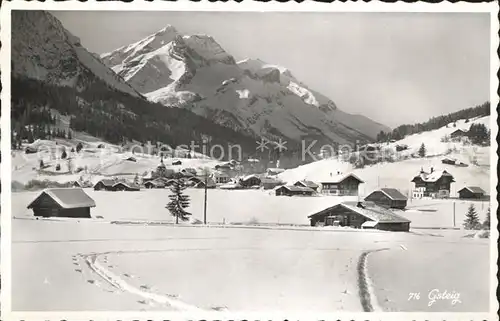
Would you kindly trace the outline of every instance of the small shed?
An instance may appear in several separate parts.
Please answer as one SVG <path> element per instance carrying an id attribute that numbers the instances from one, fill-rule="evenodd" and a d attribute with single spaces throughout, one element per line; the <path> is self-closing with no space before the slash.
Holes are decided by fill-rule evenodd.
<path id="1" fill-rule="evenodd" d="M 479 187 L 475 186 L 465 186 L 465 187 L 458 191 L 459 197 L 461 199 L 480 199 L 484 197 L 486 193 L 484 190 Z"/>
<path id="2" fill-rule="evenodd" d="M 96 206 L 95 201 L 91 198 L 80 188 L 52 188 L 50 189 L 46 189 L 29 204 L 27 208 L 32 210 L 33 208 L 34 216 L 45 217 L 60 217 L 83 218 L 91 218 L 90 209 L 91 208 Z"/>
<path id="3" fill-rule="evenodd" d="M 315 191 L 317 191 L 319 187 L 320 186 L 312 181 L 308 180 L 302 180 L 294 183 L 294 186 L 302 187 L 306 187 L 311 189 Z"/>
<path id="4" fill-rule="evenodd" d="M 310 196 L 314 193 L 313 189 L 307 187 L 297 186 L 291 185 L 293 186 L 288 186 L 284 185 L 279 187 L 275 189 L 275 192 L 276 196 Z"/>
<path id="5" fill-rule="evenodd" d="M 113 190 L 113 186 L 115 183 L 115 181 L 111 179 L 103 179 L 99 181 L 94 185 L 94 190 L 98 191 L 103 190 L 107 191 L 111 191 Z"/>
<path id="6" fill-rule="evenodd" d="M 172 164 L 173 165 L 181 165 L 182 163 L 182 161 L 178 160 L 177 161 L 173 161 Z"/>
<path id="7" fill-rule="evenodd" d="M 399 209 L 404 209 L 407 205 L 408 198 L 404 195 L 398 190 L 394 188 L 382 188 L 379 190 L 374 191 L 365 198 L 365 201 L 370 201 L 380 206 Z"/>

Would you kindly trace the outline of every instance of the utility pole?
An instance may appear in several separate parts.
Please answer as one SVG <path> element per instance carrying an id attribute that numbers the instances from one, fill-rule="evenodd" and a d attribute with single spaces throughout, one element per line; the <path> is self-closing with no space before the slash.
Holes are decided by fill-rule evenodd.
<path id="1" fill-rule="evenodd" d="M 453 203 L 453 227 L 456 227 L 456 223 L 455 219 L 456 221 L 455 210 L 455 200 Z"/>
<path id="2" fill-rule="evenodd" d="M 207 201 L 208 177 L 208 170 L 206 167 L 204 170 L 203 168 L 204 180 L 205 184 L 204 189 L 204 223 L 206 226 L 207 222 Z"/>

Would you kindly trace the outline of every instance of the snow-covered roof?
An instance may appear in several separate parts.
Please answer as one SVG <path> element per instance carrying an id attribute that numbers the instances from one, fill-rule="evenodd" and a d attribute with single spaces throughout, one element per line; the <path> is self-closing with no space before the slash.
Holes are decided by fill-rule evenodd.
<path id="1" fill-rule="evenodd" d="M 46 189 L 28 205 L 28 209 L 32 208 L 36 201 L 45 194 L 54 200 L 58 204 L 63 208 L 68 209 L 74 208 L 89 207 L 95 207 L 96 205 L 94 200 L 89 196 L 80 188 L 53 188 L 49 189 Z"/>
<path id="2" fill-rule="evenodd" d="M 267 171 L 270 172 L 277 173 L 281 173 L 285 171 L 283 168 L 268 168 Z"/>
<path id="3" fill-rule="evenodd" d="M 313 188 L 317 188 L 320 186 L 312 181 L 306 180 L 300 180 L 302 181 L 298 181 L 294 184 L 300 184 L 306 187 Z"/>
<path id="4" fill-rule="evenodd" d="M 337 207 L 342 207 L 346 209 L 350 210 L 359 214 L 370 220 L 380 223 L 410 223 L 411 221 L 403 217 L 396 214 L 389 209 L 384 208 L 377 205 L 371 202 L 365 202 L 361 203 L 355 202 L 343 202 L 327 208 L 323 210 L 313 214 L 309 215 L 308 218 L 324 214 L 333 209 Z"/>
<path id="5" fill-rule="evenodd" d="M 440 178 L 444 176 L 451 177 L 452 181 L 454 181 L 453 176 L 445 170 L 435 170 L 430 173 L 429 173 L 422 171 L 418 175 L 414 177 L 412 181 L 414 181 L 418 178 L 422 179 L 422 181 L 427 182 L 435 182 L 439 180 Z"/>
<path id="6" fill-rule="evenodd" d="M 114 185 L 117 182 L 111 179 L 101 179 L 103 180 L 99 180 L 95 185 L 96 185 L 100 182 L 104 184 L 103 185 L 110 187 Z"/>
<path id="7" fill-rule="evenodd" d="M 249 175 L 248 175 L 241 178 L 244 182 L 245 181 L 252 178 L 256 178 L 260 179 L 257 175 L 253 174 Z"/>
<path id="8" fill-rule="evenodd" d="M 465 186 L 465 187 L 458 191 L 459 192 L 464 191 L 462 190 L 466 189 L 473 193 L 479 193 L 486 194 L 486 192 L 481 188 L 477 186 Z"/>
<path id="9" fill-rule="evenodd" d="M 394 188 L 381 188 L 380 191 L 392 200 L 407 200 L 407 197 L 404 195 L 398 190 Z"/>
<path id="10" fill-rule="evenodd" d="M 283 188 L 284 188 L 292 192 L 314 192 L 314 190 L 308 187 L 302 187 L 291 185 L 284 185 L 279 187 L 276 189 Z"/>
<path id="11" fill-rule="evenodd" d="M 322 180 L 321 183 L 339 183 L 343 181 L 349 177 L 352 177 L 359 181 L 360 183 L 364 183 L 364 181 L 354 174 L 350 173 L 346 174 L 340 174 L 332 176 L 329 177 Z"/>

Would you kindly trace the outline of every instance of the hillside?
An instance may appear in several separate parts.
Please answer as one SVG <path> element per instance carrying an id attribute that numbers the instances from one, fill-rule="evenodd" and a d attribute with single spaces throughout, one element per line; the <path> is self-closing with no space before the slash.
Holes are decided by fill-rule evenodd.
<path id="1" fill-rule="evenodd" d="M 442 138 L 450 134 L 457 129 L 467 130 L 471 124 L 485 124 L 489 129 L 491 120 L 489 116 L 471 120 L 467 123 L 463 120 L 456 121 L 456 127 L 451 125 L 434 130 L 408 136 L 401 140 L 393 143 L 385 143 L 380 145 L 381 151 L 394 160 L 387 160 L 374 165 L 368 165 L 361 168 L 357 168 L 346 160 L 337 157 L 321 160 L 292 169 L 287 170 L 278 176 L 285 181 L 290 182 L 305 179 L 316 181 L 327 180 L 331 173 L 336 174 L 338 170 L 343 173 L 353 173 L 366 182 L 360 185 L 360 196 L 365 196 L 374 190 L 381 187 L 390 187 L 399 189 L 407 194 L 413 187 L 411 180 L 422 168 L 428 171 L 431 166 L 437 170 L 443 169 L 451 173 L 454 177 L 456 182 L 452 184 L 451 193 L 455 197 L 457 191 L 466 185 L 478 186 L 489 192 L 490 188 L 490 146 L 483 147 L 471 145 L 462 141 L 451 141 L 443 142 Z M 465 167 L 443 164 L 440 161 L 445 157 L 454 158 L 469 166 Z M 427 156 L 422 158 L 417 156 L 418 150 L 423 142 L 427 150 Z M 397 145 L 408 145 L 408 149 L 400 152 L 395 151 Z"/>
<path id="2" fill-rule="evenodd" d="M 360 115 L 352 115 L 339 109 L 332 100 L 313 90 L 295 78 L 289 70 L 283 67 L 266 63 L 258 59 L 249 59 L 238 62 L 216 42 L 214 38 L 204 35 L 181 35 L 172 25 L 167 27 L 143 39 L 100 56 L 102 60 L 120 76 L 150 100 L 171 107 L 182 107 L 224 126 L 256 136 L 263 136 L 273 139 L 281 138 L 298 143 L 301 140 L 318 140 L 323 143 L 337 142 L 342 144 L 353 143 L 357 140 L 366 142 L 374 140 L 379 131 L 389 131 L 387 127 Z"/>
<path id="3" fill-rule="evenodd" d="M 174 146 L 185 144 L 189 145 L 193 141 L 199 143 L 204 139 L 224 146 L 239 143 L 245 153 L 254 153 L 254 139 L 247 135 L 216 124 L 185 109 L 168 109 L 147 100 L 121 77 L 117 75 L 94 55 L 81 46 L 79 40 L 66 30 L 59 21 L 47 12 L 39 11 L 12 11 L 12 104 L 12 112 L 13 144 L 25 139 L 31 140 L 39 138 L 44 139 L 51 136 L 49 132 L 53 126 L 60 126 L 59 121 L 53 118 L 55 114 L 68 115 L 69 126 L 73 132 L 84 132 L 112 143 L 119 144 L 130 140 L 160 142 Z"/>

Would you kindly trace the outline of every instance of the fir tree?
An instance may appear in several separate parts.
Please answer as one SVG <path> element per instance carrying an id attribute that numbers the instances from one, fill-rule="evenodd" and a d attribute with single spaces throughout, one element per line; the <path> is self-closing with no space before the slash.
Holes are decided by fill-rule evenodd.
<path id="1" fill-rule="evenodd" d="M 487 213 L 487 215 L 485 221 L 483 223 L 483 229 L 488 230 L 490 230 L 491 221 L 490 220 L 490 208 L 488 208 Z"/>
<path id="2" fill-rule="evenodd" d="M 68 172 L 72 173 L 74 169 L 73 163 L 71 158 L 68 158 L 67 161 Z"/>
<path id="3" fill-rule="evenodd" d="M 176 179 L 173 183 L 170 188 L 172 193 L 169 197 L 170 201 L 166 207 L 170 212 L 172 216 L 176 217 L 176 225 L 180 219 L 184 221 L 188 220 L 187 216 L 192 214 L 185 211 L 185 208 L 189 207 L 190 201 L 188 195 L 182 194 L 186 187 L 180 179 Z"/>
<path id="4" fill-rule="evenodd" d="M 465 229 L 470 230 L 474 230 L 479 228 L 480 226 L 478 215 L 475 208 L 474 204 L 471 204 L 468 209 L 465 220 L 463 225 Z"/>
<path id="5" fill-rule="evenodd" d="M 424 143 L 422 143 L 418 151 L 418 155 L 423 158 L 424 157 L 426 156 L 426 148 Z"/>
<path id="6" fill-rule="evenodd" d="M 134 178 L 134 184 L 136 185 L 140 185 L 140 179 L 137 173 L 136 174 Z"/>
<path id="7" fill-rule="evenodd" d="M 39 168 L 42 169 L 44 168 L 44 164 L 43 160 L 40 160 L 39 164 Z"/>
<path id="8" fill-rule="evenodd" d="M 65 149 L 64 148 L 61 155 L 61 159 L 66 159 L 67 158 L 67 154 Z"/>
<path id="9" fill-rule="evenodd" d="M 83 147 L 82 143 L 80 142 L 79 142 L 76 147 L 76 152 L 79 153 Z"/>

